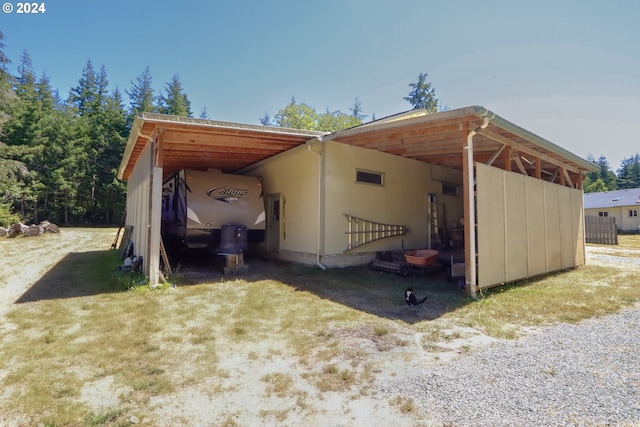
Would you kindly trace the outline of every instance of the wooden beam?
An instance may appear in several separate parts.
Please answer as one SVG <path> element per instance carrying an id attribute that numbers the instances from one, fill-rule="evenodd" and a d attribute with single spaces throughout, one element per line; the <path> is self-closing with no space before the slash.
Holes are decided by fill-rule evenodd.
<path id="1" fill-rule="evenodd" d="M 156 151 L 155 166 L 162 168 L 164 159 L 164 129 L 160 128 L 157 133 L 156 142 Z"/>
<path id="2" fill-rule="evenodd" d="M 506 171 L 511 172 L 512 156 L 512 147 L 509 145 L 505 144 L 505 149 L 504 168 Z"/>
<path id="3" fill-rule="evenodd" d="M 537 157 L 535 159 L 535 177 L 538 179 L 542 179 L 542 178 L 541 159 Z"/>
<path id="4" fill-rule="evenodd" d="M 573 181 L 570 176 L 568 170 L 563 168 L 563 172 L 565 177 L 565 183 L 572 187 L 572 188 L 574 187 L 573 182 Z"/>
<path id="5" fill-rule="evenodd" d="M 516 150 L 513 160 L 517 163 L 516 164 L 521 174 L 528 176 L 528 174 L 521 160 L 520 156 Z"/>
<path id="6" fill-rule="evenodd" d="M 486 164 L 490 166 L 493 164 L 493 163 L 501 153 L 507 146 L 503 144 L 499 147 L 488 161 Z"/>
<path id="7" fill-rule="evenodd" d="M 486 137 L 509 146 L 510 146 L 519 151 L 533 156 L 559 167 L 564 167 L 575 173 L 580 173 L 578 169 L 574 168 L 555 158 L 530 148 L 525 145 L 509 139 L 495 132 L 484 129 L 477 132 Z"/>

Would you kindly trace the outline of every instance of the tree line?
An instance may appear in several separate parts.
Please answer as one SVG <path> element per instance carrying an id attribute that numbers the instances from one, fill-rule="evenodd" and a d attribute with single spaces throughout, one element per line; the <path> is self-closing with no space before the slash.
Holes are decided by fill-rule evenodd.
<path id="1" fill-rule="evenodd" d="M 640 154 L 636 154 L 622 160 L 621 164 L 616 173 L 612 170 L 605 156 L 601 155 L 597 160 L 591 155 L 587 155 L 587 160 L 598 166 L 599 170 L 595 172 L 590 172 L 586 175 L 583 187 L 585 193 L 609 191 L 620 189 L 640 188 Z"/>
<path id="2" fill-rule="evenodd" d="M 157 92 L 154 88 L 152 76 L 148 66 L 122 94 L 118 88 L 110 90 L 106 67 L 96 69 L 89 59 L 81 72 L 77 83 L 64 98 L 53 88 L 47 75 L 36 76 L 30 55 L 25 50 L 19 60 L 16 74 L 9 72 L 10 59 L 4 53 L 4 37 L 0 31 L 0 226 L 20 221 L 37 223 L 45 219 L 65 225 L 76 224 L 118 223 L 125 208 L 126 186 L 116 177 L 133 120 L 142 111 L 193 117 L 190 101 L 177 74 Z M 364 123 L 370 117 L 363 112 L 362 104 L 357 97 L 347 113 L 338 110 L 319 112 L 311 106 L 294 98 L 272 117 L 267 112 L 259 121 L 262 125 L 332 132 Z M 589 173 L 585 183 L 585 192 L 640 187 L 640 155 L 636 155 L 624 161 L 617 175 L 612 172 L 605 158 L 589 160 L 600 166 L 600 172 Z M 404 99 L 414 108 L 424 108 L 431 112 L 447 110 L 440 103 L 426 73 L 419 73 L 417 82 L 409 84 L 410 92 Z M 204 107 L 198 117 L 209 119 Z"/>
<path id="3" fill-rule="evenodd" d="M 167 82 L 159 93 L 155 92 L 151 73 L 148 66 L 123 93 L 117 88 L 110 90 L 107 71 L 104 65 L 97 70 L 89 59 L 81 72 L 78 82 L 63 99 L 53 87 L 47 74 L 37 77 L 29 54 L 25 50 L 19 60 L 16 75 L 9 71 L 10 60 L 4 53 L 4 36 L 0 31 L 0 226 L 20 221 L 37 223 L 45 219 L 66 225 L 77 224 L 118 223 L 124 211 L 127 186 L 116 177 L 131 126 L 136 115 L 142 112 L 151 112 L 192 117 L 191 104 L 178 75 Z M 306 103 L 298 103 L 293 97 L 291 102 L 276 113 L 272 120 L 267 113 L 260 121 L 263 125 L 326 131 L 333 131 L 361 124 L 367 118 L 358 98 L 348 114 L 338 110 L 319 113 Z M 414 89 L 406 99 L 416 108 L 437 108 L 434 91 L 426 81 L 426 74 L 421 74 L 418 84 L 409 85 Z M 205 107 L 200 113 L 199 118 L 209 119 Z"/>
<path id="4" fill-rule="evenodd" d="M 47 75 L 36 76 L 29 54 L 25 51 L 20 58 L 15 76 L 9 70 L 10 59 L 4 54 L 3 36 L 0 31 L 0 226 L 20 221 L 37 223 L 45 219 L 68 225 L 73 224 L 118 223 L 124 210 L 126 186 L 116 177 L 133 120 L 139 112 L 154 112 L 186 116 L 192 116 L 191 106 L 178 75 L 174 76 L 156 96 L 149 68 L 145 69 L 126 92 L 130 103 L 126 107 L 124 97 L 118 88 L 110 91 L 106 67 L 97 68 L 88 60 L 75 87 L 64 98 L 53 88 Z"/>

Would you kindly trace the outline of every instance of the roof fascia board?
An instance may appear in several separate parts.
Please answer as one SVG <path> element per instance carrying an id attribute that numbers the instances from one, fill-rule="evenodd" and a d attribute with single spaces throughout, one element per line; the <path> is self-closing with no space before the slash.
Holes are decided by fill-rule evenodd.
<path id="1" fill-rule="evenodd" d="M 595 171 L 600 170 L 598 166 L 543 138 L 507 120 L 482 106 L 476 106 L 476 116 L 482 118 L 488 115 L 493 117 L 491 123 L 518 136 L 539 146 L 558 155 L 568 159 L 577 164 L 588 171 Z"/>
<path id="2" fill-rule="evenodd" d="M 154 113 L 143 113 L 141 119 L 148 123 L 151 122 L 161 124 L 188 125 L 186 126 L 213 128 L 231 130 L 244 130 L 271 134 L 288 135 L 313 138 L 312 137 L 327 134 L 325 132 L 276 127 L 274 126 L 266 126 L 237 123 L 233 122 L 215 121 L 211 120 Z"/>
<path id="3" fill-rule="evenodd" d="M 419 123 L 426 123 L 431 121 L 458 118 L 473 115 L 477 115 L 476 107 L 468 107 L 431 114 L 429 113 L 416 115 L 412 115 L 412 110 L 401 115 L 391 116 L 386 119 L 395 118 L 394 120 L 381 119 L 380 121 L 372 122 L 335 132 L 326 136 L 321 140 L 336 139 L 342 137 L 351 136 L 374 131 L 391 129 Z"/>
<path id="4" fill-rule="evenodd" d="M 123 180 L 124 174 L 131 157 L 131 156 L 139 138 L 143 137 L 149 140 L 153 139 L 156 131 L 154 130 L 153 134 L 149 135 L 142 134 L 141 130 L 144 123 L 144 119 L 139 115 L 134 118 L 131 130 L 120 165 L 117 176 L 118 179 Z"/>

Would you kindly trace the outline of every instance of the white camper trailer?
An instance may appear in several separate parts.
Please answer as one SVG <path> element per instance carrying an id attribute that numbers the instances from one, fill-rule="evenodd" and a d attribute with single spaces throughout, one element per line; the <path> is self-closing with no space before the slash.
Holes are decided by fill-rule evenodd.
<path id="1" fill-rule="evenodd" d="M 219 248 L 225 227 L 246 228 L 246 244 L 264 242 L 265 230 L 265 212 L 261 180 L 256 177 L 221 173 L 216 171 L 183 170 L 165 179 L 163 186 L 162 211 L 162 234 L 166 245 L 175 248 L 180 246 L 190 248 Z"/>

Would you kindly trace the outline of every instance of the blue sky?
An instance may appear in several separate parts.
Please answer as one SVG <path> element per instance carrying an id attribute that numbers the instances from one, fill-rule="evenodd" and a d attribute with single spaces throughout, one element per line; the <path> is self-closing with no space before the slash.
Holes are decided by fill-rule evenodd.
<path id="1" fill-rule="evenodd" d="M 605 155 L 615 171 L 623 158 L 640 152 L 640 84 L 640 1 L 548 0 L 525 1 L 399 0 L 390 1 L 306 0 L 207 1 L 203 0 L 54 0 L 44 1 L 46 12 L 39 14 L 16 14 L 17 2 L 12 0 L 13 13 L 0 13 L 0 30 L 4 33 L 5 53 L 13 62 L 11 68 L 14 72 L 24 49 L 30 54 L 37 75 L 46 72 L 63 99 L 76 84 L 88 59 L 96 68 L 105 65 L 111 89 L 119 88 L 124 93 L 148 65 L 157 94 L 175 73 L 180 76 L 196 117 L 205 106 L 211 119 L 256 124 L 267 111 L 272 116 L 293 97 L 322 111 L 326 109 L 348 111 L 358 97 L 366 114 L 379 118 L 407 110 L 411 107 L 404 99 L 420 72 L 427 73 L 441 103 L 452 109 L 481 104 L 507 119 L 583 157 Z"/>

